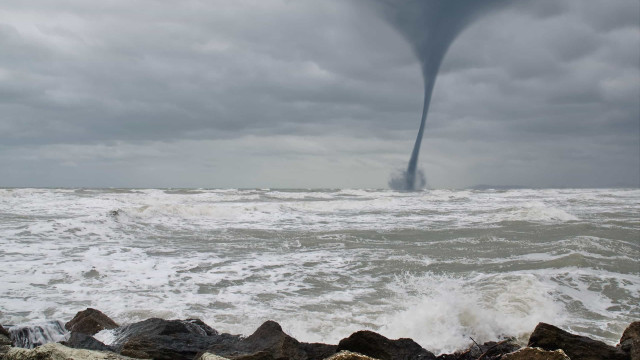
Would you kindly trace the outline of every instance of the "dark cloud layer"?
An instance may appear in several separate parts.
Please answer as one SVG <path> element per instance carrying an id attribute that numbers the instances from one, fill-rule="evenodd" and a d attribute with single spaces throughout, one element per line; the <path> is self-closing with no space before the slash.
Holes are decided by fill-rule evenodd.
<path id="1" fill-rule="evenodd" d="M 404 166 L 419 123 L 423 89 L 420 66 L 408 41 L 381 16 L 372 2 L 327 0 L 255 0 L 102 2 L 30 0 L 0 4 L 0 142 L 1 186 L 311 186 L 315 187 L 356 186 L 384 187 L 390 170 Z M 482 183 L 539 186 L 638 186 L 640 173 L 640 3 L 636 0 L 540 0 L 514 2 L 481 18 L 461 34 L 445 57 L 435 89 L 420 162 L 433 187 L 459 187 Z"/>

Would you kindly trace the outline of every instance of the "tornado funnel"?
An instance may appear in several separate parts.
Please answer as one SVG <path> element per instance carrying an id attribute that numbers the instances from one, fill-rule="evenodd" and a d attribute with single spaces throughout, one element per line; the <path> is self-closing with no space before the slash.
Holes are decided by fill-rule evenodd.
<path id="1" fill-rule="evenodd" d="M 424 100 L 420 126 L 406 171 L 392 179 L 389 184 L 392 189 L 409 191 L 418 190 L 424 185 L 424 181 L 419 181 L 418 160 L 433 91 L 440 66 L 446 53 L 450 46 L 463 29 L 470 24 L 481 15 L 496 7 L 511 2 L 508 0 L 376 0 L 375 3 L 384 18 L 398 30 L 410 44 L 420 62 L 424 84 Z"/>

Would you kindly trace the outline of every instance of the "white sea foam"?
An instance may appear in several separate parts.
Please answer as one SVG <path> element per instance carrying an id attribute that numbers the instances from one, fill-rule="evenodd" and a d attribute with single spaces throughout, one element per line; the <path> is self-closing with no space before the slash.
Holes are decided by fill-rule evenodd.
<path id="1" fill-rule="evenodd" d="M 466 279 L 429 274 L 421 277 L 405 276 L 394 285 L 395 293 L 404 295 L 402 301 L 404 309 L 389 314 L 381 331 L 392 337 L 411 337 L 427 348 L 439 352 L 450 352 L 468 347 L 471 337 L 479 342 L 494 340 L 506 336 L 524 336 L 531 332 L 537 323 L 541 321 L 551 322 L 560 326 L 564 325 L 564 307 L 554 299 L 552 286 L 533 275 L 476 275 Z"/>
<path id="2" fill-rule="evenodd" d="M 555 222 L 578 221 L 579 218 L 562 209 L 556 207 L 548 206 L 541 202 L 526 202 L 515 208 L 508 209 L 505 211 L 497 213 L 492 216 L 492 220 L 496 222 L 503 221 L 517 221 L 540 222 Z"/>
<path id="3" fill-rule="evenodd" d="M 636 261 L 640 256 L 639 229 L 640 192 L 633 190 L 595 190 L 427 191 L 416 193 L 370 190 L 293 191 L 281 190 L 98 190 L 0 189 L 0 260 L 7 265 L 0 280 L 3 297 L 0 320 L 4 325 L 53 319 L 68 320 L 78 311 L 91 306 L 124 323 L 152 317 L 179 318 L 199 317 L 220 331 L 249 334 L 262 322 L 271 319 L 279 321 L 287 332 L 303 341 L 336 342 L 359 329 L 372 329 L 390 337 L 408 336 L 435 352 L 465 347 L 471 336 L 478 341 L 492 340 L 501 335 L 520 335 L 532 330 L 538 321 L 548 321 L 609 342 L 616 341 L 627 322 L 640 317 L 640 274 Z"/>
<path id="4" fill-rule="evenodd" d="M 105 329 L 93 335 L 94 338 L 99 341 L 106 345 L 113 345 L 118 338 L 116 332 L 113 330 Z"/>

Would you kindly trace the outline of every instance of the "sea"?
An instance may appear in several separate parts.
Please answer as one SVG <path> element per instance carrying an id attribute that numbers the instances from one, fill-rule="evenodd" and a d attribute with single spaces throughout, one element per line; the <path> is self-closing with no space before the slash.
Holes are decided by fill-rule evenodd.
<path id="1" fill-rule="evenodd" d="M 0 324 L 13 325 L 35 324 L 55 320 L 65 322 L 87 307 L 97 308 L 121 324 L 157 317 L 168 319 L 200 318 L 218 331 L 249 335 L 265 320 L 276 320 L 288 334 L 301 341 L 335 343 L 358 330 L 370 329 L 390 338 L 409 337 L 436 354 L 466 348 L 472 343 L 515 337 L 525 341 L 538 322 L 551 323 L 565 330 L 615 344 L 629 322 L 640 320 L 640 189 L 541 189 L 427 190 L 415 192 L 369 189 L 54 189 L 0 188 Z"/>

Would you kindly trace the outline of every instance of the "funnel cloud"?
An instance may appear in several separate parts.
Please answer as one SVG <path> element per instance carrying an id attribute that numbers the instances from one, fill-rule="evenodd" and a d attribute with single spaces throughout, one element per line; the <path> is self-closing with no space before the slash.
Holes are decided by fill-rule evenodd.
<path id="1" fill-rule="evenodd" d="M 507 0 L 379 0 L 378 4 L 384 18 L 388 20 L 409 42 L 420 62 L 424 83 L 424 101 L 420 125 L 411 156 L 406 170 L 393 176 L 389 183 L 391 189 L 409 191 L 421 189 L 426 183 L 424 174 L 418 172 L 417 164 L 426 121 L 433 91 L 440 66 L 445 55 L 450 46 L 462 30 L 483 14 L 508 2 Z"/>

